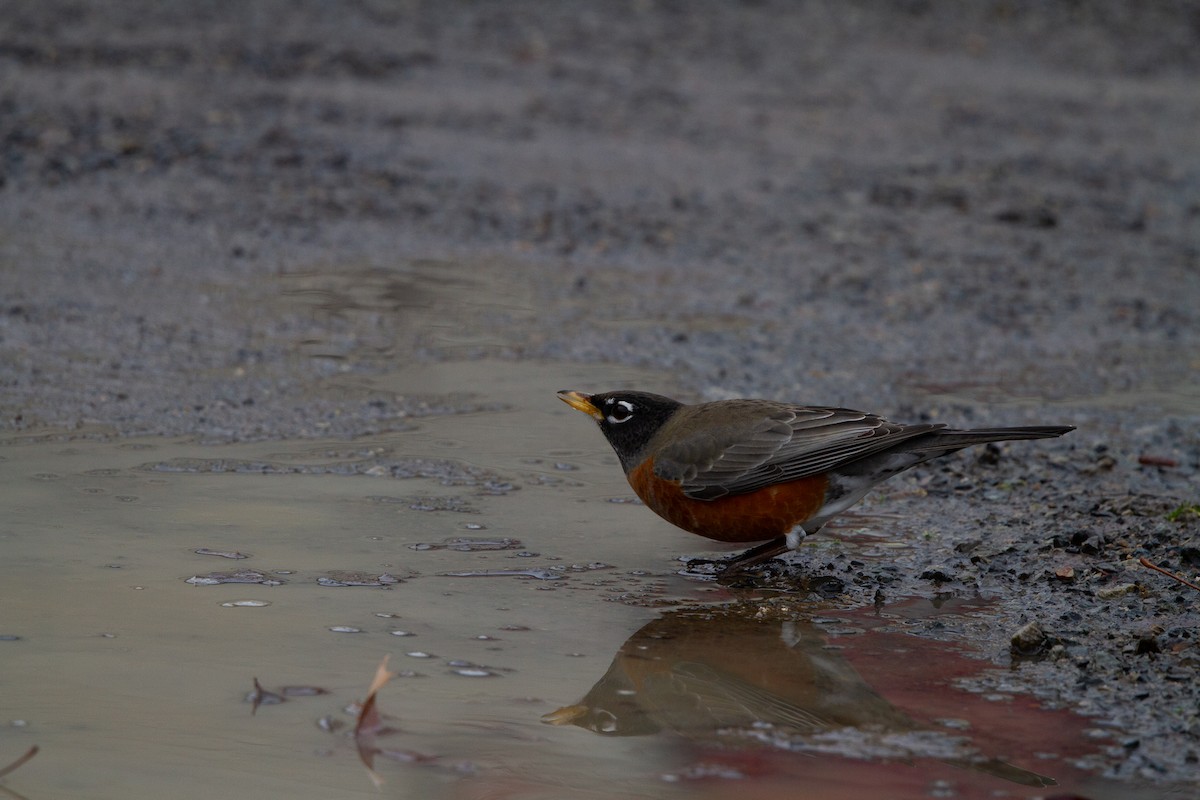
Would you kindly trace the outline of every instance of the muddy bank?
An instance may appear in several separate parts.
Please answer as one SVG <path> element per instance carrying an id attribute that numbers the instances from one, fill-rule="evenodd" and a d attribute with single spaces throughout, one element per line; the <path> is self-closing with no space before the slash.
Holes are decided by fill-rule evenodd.
<path id="1" fill-rule="evenodd" d="M 485 380 L 388 388 L 371 379 L 421 364 L 477 359 L 594 364 L 594 389 L 610 388 L 613 365 L 647 367 L 663 378 L 652 388 L 692 399 L 755 395 L 864 408 L 903 421 L 933 418 L 957 424 L 1071 423 L 1080 429 L 1064 440 L 965 454 L 898 480 L 863 506 L 912 531 L 911 548 L 889 562 L 854 559 L 821 542 L 797 556 L 797 571 L 837 578 L 848 605 L 875 597 L 982 593 L 1000 604 L 993 624 L 927 634 L 968 637 L 1004 663 L 1012 631 L 1036 620 L 1047 634 L 1035 659 L 1022 659 L 1011 680 L 1043 697 L 1093 714 L 1119 732 L 1102 770 L 1126 777 L 1195 781 L 1200 757 L 1196 592 L 1138 566 L 1139 556 L 1195 576 L 1200 503 L 1200 141 L 1200 14 L 1193 3 L 985 4 L 643 4 L 404 5 L 72 3 L 10 3 L 0 24 L 0 215 L 0 422 L 8 435 L 193 435 L 207 441 L 362 435 L 401 430 L 427 416 L 496 407 Z"/>

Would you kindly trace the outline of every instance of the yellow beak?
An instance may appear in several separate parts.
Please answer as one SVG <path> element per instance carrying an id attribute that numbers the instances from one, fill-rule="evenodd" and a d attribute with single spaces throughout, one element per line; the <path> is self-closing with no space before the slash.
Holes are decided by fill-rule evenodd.
<path id="1" fill-rule="evenodd" d="M 603 415 L 599 409 L 593 404 L 587 395 L 578 391 L 562 390 L 557 392 L 557 396 L 573 408 L 589 415 L 598 421 L 603 420 Z"/>

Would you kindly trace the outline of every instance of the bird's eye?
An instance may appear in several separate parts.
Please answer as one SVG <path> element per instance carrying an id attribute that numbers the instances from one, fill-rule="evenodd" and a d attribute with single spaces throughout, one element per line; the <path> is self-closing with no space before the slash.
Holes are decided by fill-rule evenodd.
<path id="1" fill-rule="evenodd" d="M 606 418 L 610 424 L 618 424 L 626 421 L 633 416 L 634 407 L 632 403 L 623 400 L 619 400 L 614 402 L 611 400 L 605 405 L 608 406 Z"/>

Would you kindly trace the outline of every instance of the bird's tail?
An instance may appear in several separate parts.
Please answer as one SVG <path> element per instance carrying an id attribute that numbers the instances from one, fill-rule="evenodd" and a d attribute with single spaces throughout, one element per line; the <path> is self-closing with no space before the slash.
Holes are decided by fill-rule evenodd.
<path id="1" fill-rule="evenodd" d="M 1028 426 L 1019 427 L 984 428 L 964 430 L 946 429 L 935 431 L 908 443 L 904 450 L 911 452 L 948 453 L 961 448 L 992 442 L 1031 439 L 1056 438 L 1074 430 L 1074 426 Z"/>

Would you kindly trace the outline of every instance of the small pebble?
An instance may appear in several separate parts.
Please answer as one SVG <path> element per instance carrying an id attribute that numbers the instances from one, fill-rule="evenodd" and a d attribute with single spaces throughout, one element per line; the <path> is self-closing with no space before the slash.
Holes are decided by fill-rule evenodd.
<path id="1" fill-rule="evenodd" d="M 1023 626 L 1011 636 L 1011 650 L 1018 655 L 1032 655 L 1040 652 L 1047 645 L 1047 636 L 1039 624 L 1035 620 Z"/>

